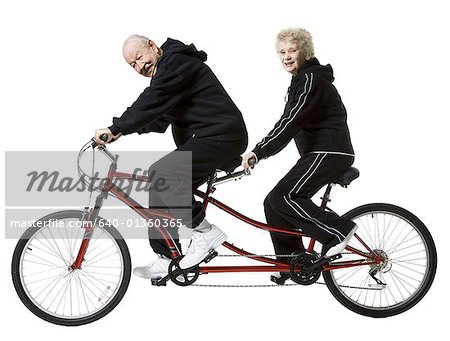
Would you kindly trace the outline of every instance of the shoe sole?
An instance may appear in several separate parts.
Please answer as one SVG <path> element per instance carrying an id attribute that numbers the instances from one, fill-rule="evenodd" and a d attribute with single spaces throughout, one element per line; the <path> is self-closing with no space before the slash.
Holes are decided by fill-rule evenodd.
<path id="1" fill-rule="evenodd" d="M 162 274 L 164 273 L 159 273 L 154 276 L 155 277 L 150 276 L 146 276 L 138 274 L 137 275 L 134 271 L 133 273 L 134 275 L 140 278 L 147 279 L 160 279 L 168 275 L 168 273 Z"/>

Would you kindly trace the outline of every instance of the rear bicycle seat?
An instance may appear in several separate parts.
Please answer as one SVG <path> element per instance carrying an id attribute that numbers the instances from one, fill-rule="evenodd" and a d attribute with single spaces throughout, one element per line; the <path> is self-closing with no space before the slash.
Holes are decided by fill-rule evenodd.
<path id="1" fill-rule="evenodd" d="M 359 177 L 360 173 L 358 169 L 354 167 L 350 167 L 342 173 L 334 178 L 331 179 L 330 183 L 337 184 L 341 185 L 343 187 L 347 187 L 351 182 Z"/>

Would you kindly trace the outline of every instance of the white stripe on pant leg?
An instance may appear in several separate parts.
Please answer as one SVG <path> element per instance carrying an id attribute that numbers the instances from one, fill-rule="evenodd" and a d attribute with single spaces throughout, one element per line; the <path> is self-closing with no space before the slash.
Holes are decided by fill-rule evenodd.
<path id="1" fill-rule="evenodd" d="M 323 155 L 319 154 L 313 162 L 310 167 L 301 178 L 294 186 L 291 190 L 288 195 L 288 200 L 299 207 L 306 215 L 306 217 L 296 210 L 292 205 L 288 203 L 294 210 L 297 214 L 299 214 L 302 218 L 313 222 L 320 227 L 324 229 L 328 232 L 327 229 L 333 229 L 326 225 L 317 220 L 317 218 L 314 222 L 314 218 L 310 217 L 296 202 L 292 200 L 292 193 L 295 188 L 305 176 L 308 176 L 306 180 L 302 183 L 296 192 L 297 194 L 306 182 L 314 173 L 320 165 L 324 158 L 325 158 L 326 154 Z M 319 157 L 322 157 L 319 161 L 316 166 L 315 164 Z M 308 175 L 312 168 L 314 168 L 310 174 Z M 321 223 L 324 226 L 320 226 Z"/>
<path id="2" fill-rule="evenodd" d="M 338 239 L 342 239 L 339 237 L 340 232 L 332 228 L 309 216 L 296 202 L 291 199 L 291 194 L 294 189 L 305 176 L 307 176 L 311 169 L 315 167 L 313 171 L 303 183 L 302 183 L 297 192 L 299 191 L 304 184 L 312 175 L 317 169 L 320 164 L 323 160 L 325 158 L 326 154 L 322 156 L 322 158 L 316 166 L 315 164 L 317 160 L 321 155 L 318 155 L 311 165 L 309 169 L 295 185 L 288 195 L 288 197 L 284 196 L 285 201 L 300 217 L 308 221 L 312 221 L 317 226 L 321 229 L 326 231 L 328 233 L 335 235 Z M 305 214 L 306 216 L 302 215 L 292 204 L 297 205 Z M 335 230 L 338 234 L 331 232 L 331 230 Z M 290 200 L 293 204 L 289 203 Z"/>
<path id="3" fill-rule="evenodd" d="M 335 235 L 339 240 L 340 241 L 342 241 L 345 237 L 340 231 L 334 228 L 330 227 L 322 222 L 321 222 L 315 218 L 309 216 L 305 210 L 296 202 L 291 199 L 290 201 L 294 204 L 305 213 L 305 214 L 310 218 L 306 220 L 309 220 L 313 222 L 317 224 L 316 225 L 320 227 L 324 230 L 331 234 Z M 330 231 L 333 231 L 337 233 L 338 234 L 336 234 Z"/>
<path id="4" fill-rule="evenodd" d="M 341 241 L 345 236 L 341 232 L 310 216 L 298 203 L 293 200 L 291 195 L 295 188 L 298 184 L 305 176 L 310 171 L 317 159 L 317 156 L 312 165 L 305 174 L 294 186 L 289 193 L 287 199 L 285 196 L 285 200 L 292 209 L 302 218 L 312 222 L 317 226 L 328 233 L 333 235 L 337 237 Z M 320 165 L 322 161 L 323 161 L 327 154 L 325 153 L 321 158 L 316 166 L 309 176 L 303 182 L 297 190 L 296 192 L 297 194 L 309 178 L 313 175 Z M 295 205 L 302 211 L 303 211 L 306 217 L 301 214 L 293 205 Z M 319 153 L 318 157 L 321 155 Z M 292 203 L 290 205 L 289 201 Z M 337 233 L 333 233 L 333 231 Z"/>
<path id="5" fill-rule="evenodd" d="M 317 155 L 317 156 L 309 168 L 297 182 L 294 186 L 294 188 L 297 186 L 300 181 L 302 181 L 302 180 L 311 170 L 314 166 L 316 162 L 320 157 L 320 155 Z M 289 192 L 289 196 L 291 194 L 292 190 Z"/>
<path id="6" fill-rule="evenodd" d="M 318 158 L 320 158 L 321 154 L 318 154 L 318 155 L 311 165 L 309 169 L 307 171 L 295 185 L 291 190 L 289 193 L 289 197 L 291 197 L 292 193 L 293 192 L 295 188 L 305 176 L 307 176 L 311 169 L 314 168 L 313 170 L 306 180 L 303 182 L 295 193 L 298 193 L 305 183 L 313 174 L 323 160 L 325 158 L 326 154 L 322 156 L 322 157 L 319 161 L 319 162 L 315 167 L 315 164 Z"/>
<path id="7" fill-rule="evenodd" d="M 303 219 L 308 221 L 312 221 L 318 228 L 325 231 L 330 234 L 335 236 L 336 237 L 341 241 L 341 240 L 340 236 L 321 226 L 316 223 L 311 219 L 302 215 L 288 200 L 286 196 L 283 196 L 287 204 Z M 293 200 L 289 200 L 291 201 L 294 203 L 296 203 L 292 201 Z M 303 229 L 302 229 L 303 231 L 305 230 Z"/>

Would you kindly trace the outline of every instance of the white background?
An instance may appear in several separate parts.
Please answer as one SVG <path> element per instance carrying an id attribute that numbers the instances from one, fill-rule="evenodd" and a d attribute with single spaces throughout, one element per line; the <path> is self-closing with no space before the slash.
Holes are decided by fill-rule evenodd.
<path id="1" fill-rule="evenodd" d="M 443 1 L 225 1 L 220 3 L 213 1 L 17 1 L 2 2 L 0 6 L 1 61 L 0 65 L 2 150 L 77 150 L 92 136 L 94 129 L 110 125 L 112 116 L 119 116 L 147 85 L 149 80 L 132 71 L 121 56 L 122 43 L 130 34 L 137 33 L 149 36 L 161 45 L 168 36 L 195 45 L 209 54 L 208 63 L 243 113 L 249 131 L 251 148 L 269 131 L 282 112 L 289 76 L 281 67 L 274 50 L 274 37 L 280 29 L 290 26 L 306 27 L 313 34 L 318 60 L 334 66 L 337 87 L 348 110 L 348 121 L 361 175 L 347 190 L 335 188 L 332 206 L 340 214 L 359 204 L 378 201 L 394 203 L 413 211 L 429 228 L 438 247 L 439 264 L 436 279 L 429 293 L 416 307 L 400 316 L 379 320 L 359 316 L 340 305 L 323 286 L 284 288 L 209 288 L 153 287 L 146 281 L 133 277 L 125 298 L 110 315 L 90 325 L 76 328 L 67 328 L 51 325 L 37 318 L 22 305 L 14 291 L 10 277 L 10 260 L 16 241 L 1 239 L 1 315 L 3 336 L 12 333 L 19 338 L 75 340 L 85 337 L 107 339 L 167 338 L 183 340 L 239 339 L 258 340 L 321 338 L 379 340 L 417 340 L 438 335 L 445 327 L 444 313 L 449 303 L 447 253 L 449 236 L 448 209 L 448 100 L 449 58 L 448 37 L 450 27 Z M 260 163 L 250 178 L 218 188 L 216 197 L 256 219 L 264 220 L 262 203 L 265 195 L 297 159 L 295 148 L 291 145 L 275 157 Z M 212 209 L 208 214 L 209 220 L 223 228 L 237 245 L 256 252 L 272 252 L 268 235 L 237 222 Z M 171 150 L 173 145 L 169 131 L 166 135 L 128 136 L 111 146 L 111 150 Z M 201 283 L 220 282 L 269 284 L 265 275 L 210 275 L 200 279 Z M 133 265 L 147 264 L 152 256 L 147 240 L 129 241 Z"/>

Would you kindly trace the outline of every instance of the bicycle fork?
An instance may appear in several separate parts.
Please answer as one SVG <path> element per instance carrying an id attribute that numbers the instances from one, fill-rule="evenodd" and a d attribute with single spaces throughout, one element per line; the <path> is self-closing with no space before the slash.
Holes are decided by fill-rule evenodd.
<path id="1" fill-rule="evenodd" d="M 85 229 L 81 245 L 78 252 L 76 259 L 70 267 L 73 270 L 80 270 L 92 236 L 93 234 L 96 222 L 99 215 L 100 208 L 102 207 L 103 201 L 105 197 L 103 193 L 96 198 L 96 202 L 94 208 L 85 207 L 81 220 L 82 220 L 82 225 Z"/>

